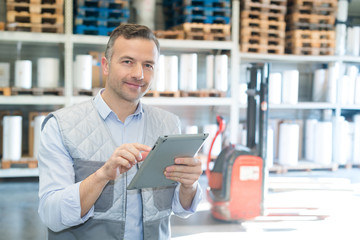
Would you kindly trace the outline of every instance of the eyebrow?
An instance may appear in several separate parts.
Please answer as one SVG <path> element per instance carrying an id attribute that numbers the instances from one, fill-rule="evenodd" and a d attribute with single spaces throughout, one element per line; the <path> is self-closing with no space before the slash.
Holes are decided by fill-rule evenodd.
<path id="1" fill-rule="evenodd" d="M 129 59 L 135 61 L 137 60 L 132 57 L 128 56 L 123 56 L 118 59 L 120 60 Z M 147 63 L 154 64 L 156 63 L 152 60 L 145 60 L 144 62 Z"/>

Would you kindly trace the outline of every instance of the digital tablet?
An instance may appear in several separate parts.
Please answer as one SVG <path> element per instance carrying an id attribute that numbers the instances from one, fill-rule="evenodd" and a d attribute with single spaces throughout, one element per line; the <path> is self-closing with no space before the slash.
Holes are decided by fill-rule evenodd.
<path id="1" fill-rule="evenodd" d="M 194 157 L 200 149 L 208 135 L 206 132 L 201 134 L 189 134 L 167 135 L 158 137 L 156 142 L 127 188 L 129 190 L 134 189 L 149 188 L 169 186 L 178 184 L 177 182 L 167 179 L 164 175 L 165 168 L 171 165 L 175 165 L 174 160 L 177 157 Z"/>

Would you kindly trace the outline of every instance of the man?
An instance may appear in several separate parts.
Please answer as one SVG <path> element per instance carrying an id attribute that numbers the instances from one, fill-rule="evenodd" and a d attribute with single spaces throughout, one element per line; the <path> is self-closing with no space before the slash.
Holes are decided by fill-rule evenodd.
<path id="1" fill-rule="evenodd" d="M 178 216 L 186 217 L 193 213 L 201 198 L 201 190 L 197 182 L 202 172 L 200 162 L 192 158 L 178 158 L 174 160 L 174 165 L 167 167 L 164 171 L 166 178 L 180 182 L 177 187 L 167 187 L 137 190 L 125 190 L 159 135 L 180 133 L 180 122 L 177 116 L 163 110 L 142 104 L 140 99 L 149 89 L 153 80 L 156 63 L 159 56 L 159 44 L 151 30 L 144 26 L 132 24 L 123 24 L 112 31 L 102 63 L 104 73 L 108 78 L 105 88 L 93 99 L 49 114 L 43 123 L 39 159 L 40 182 L 39 193 L 40 200 L 39 215 L 48 228 L 49 239 L 170 239 L 170 216 L 173 211 Z"/>

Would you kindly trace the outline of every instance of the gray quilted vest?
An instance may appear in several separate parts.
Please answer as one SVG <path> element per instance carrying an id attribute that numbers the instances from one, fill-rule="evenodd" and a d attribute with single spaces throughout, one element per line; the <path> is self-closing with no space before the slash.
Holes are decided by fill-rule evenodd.
<path id="1" fill-rule="evenodd" d="M 49 115 L 43 124 L 46 124 L 47 119 L 55 117 L 58 123 L 63 141 L 66 148 L 70 154 L 73 160 L 75 172 L 75 182 L 79 182 L 94 172 L 104 164 L 113 152 L 116 146 L 107 127 L 95 107 L 92 99 L 70 107 L 61 109 Z M 123 174 L 114 181 L 111 181 L 107 184 L 99 198 L 95 203 L 94 216 L 83 224 L 69 228 L 57 233 L 49 230 L 49 239 L 65 239 L 67 240 L 84 239 L 88 240 L 93 239 L 123 239 L 126 213 L 126 174 Z M 141 191 L 143 206 L 143 215 L 144 239 L 170 239 L 170 220 L 172 200 L 174 191 L 174 187 L 160 187 L 162 188 L 144 189 Z M 143 144 L 152 146 L 159 135 L 168 134 L 176 134 L 180 132 L 180 122 L 177 116 L 163 110 L 145 105 L 143 105 L 145 121 Z"/>

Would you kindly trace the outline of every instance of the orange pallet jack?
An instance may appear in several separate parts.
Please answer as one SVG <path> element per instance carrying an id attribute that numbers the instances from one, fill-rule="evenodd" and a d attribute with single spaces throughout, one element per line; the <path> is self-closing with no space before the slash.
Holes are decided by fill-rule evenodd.
<path id="1" fill-rule="evenodd" d="M 247 132 L 247 142 L 246 146 L 236 145 L 230 145 L 224 148 L 215 160 L 212 170 L 209 169 L 211 158 L 211 151 L 217 136 L 225 130 L 225 121 L 218 115 L 217 120 L 219 128 L 212 142 L 208 156 L 206 173 L 208 180 L 209 186 L 207 190 L 207 198 L 211 205 L 211 212 L 213 217 L 217 219 L 226 221 L 249 220 L 254 218 L 263 214 L 264 182 L 265 168 L 268 113 L 268 84 L 269 66 L 267 63 L 253 64 L 248 68 L 250 79 L 248 83 Z"/>

